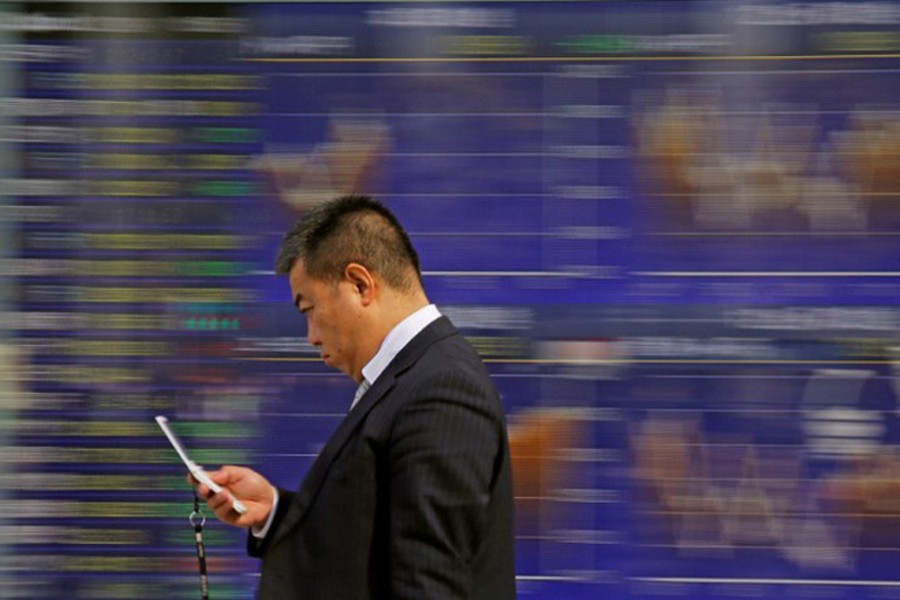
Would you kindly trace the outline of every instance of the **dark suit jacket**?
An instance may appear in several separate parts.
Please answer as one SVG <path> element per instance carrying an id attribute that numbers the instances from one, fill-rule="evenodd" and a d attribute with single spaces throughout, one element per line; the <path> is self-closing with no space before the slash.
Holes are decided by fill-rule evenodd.
<path id="1" fill-rule="evenodd" d="M 330 600 L 457 598 L 503 600 L 515 597 L 513 510 L 509 449 L 502 406 L 480 358 L 446 318 L 441 317 L 418 334 L 397 356 L 345 418 L 325 446 L 297 493 L 281 490 L 278 511 L 267 537 L 261 541 L 249 536 L 249 554 L 264 558 L 258 597 L 265 600 L 291 599 Z"/>

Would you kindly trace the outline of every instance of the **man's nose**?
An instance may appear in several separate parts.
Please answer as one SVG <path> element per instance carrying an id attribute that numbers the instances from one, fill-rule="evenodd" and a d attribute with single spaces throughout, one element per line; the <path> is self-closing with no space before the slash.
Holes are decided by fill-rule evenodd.
<path id="1" fill-rule="evenodd" d="M 317 347 L 321 345 L 321 341 L 317 326 L 316 328 L 312 322 L 308 322 L 308 340 L 310 344 Z"/>

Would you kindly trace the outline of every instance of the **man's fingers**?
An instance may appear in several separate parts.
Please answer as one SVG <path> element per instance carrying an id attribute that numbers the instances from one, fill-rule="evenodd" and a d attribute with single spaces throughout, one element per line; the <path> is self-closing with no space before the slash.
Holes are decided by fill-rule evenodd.
<path id="1" fill-rule="evenodd" d="M 214 482 L 223 487 L 233 485 L 239 482 L 241 478 L 241 473 L 240 469 L 227 465 L 213 471 L 207 471 L 207 476 Z"/>
<path id="2" fill-rule="evenodd" d="M 216 471 L 211 471 L 206 474 L 215 482 L 220 485 L 227 485 L 232 482 L 231 472 L 228 467 L 224 467 Z"/>
<path id="3" fill-rule="evenodd" d="M 224 505 L 230 505 L 228 493 L 223 491 L 219 493 L 210 495 L 207 499 L 207 504 L 209 508 L 215 511 Z"/>
<path id="4" fill-rule="evenodd" d="M 221 521 L 228 523 L 235 523 L 239 516 L 233 509 L 233 502 L 229 494 L 224 491 L 214 495 L 207 500 L 207 505 Z"/>
<path id="5" fill-rule="evenodd" d="M 205 485 L 199 482 L 192 474 L 188 473 L 186 477 L 186 480 L 188 484 L 194 487 L 196 492 L 199 497 L 204 499 L 208 499 L 212 494 L 211 490 Z"/>

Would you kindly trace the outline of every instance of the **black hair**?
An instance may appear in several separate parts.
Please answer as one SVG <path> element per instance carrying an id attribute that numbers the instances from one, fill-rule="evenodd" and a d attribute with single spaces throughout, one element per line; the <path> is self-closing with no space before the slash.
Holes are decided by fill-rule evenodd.
<path id="1" fill-rule="evenodd" d="M 339 281 L 347 265 L 355 262 L 378 274 L 392 287 L 407 291 L 422 285 L 419 258 L 406 232 L 394 214 L 381 203 L 368 196 L 347 195 L 320 205 L 301 218 L 284 237 L 274 267 L 277 274 L 289 274 L 299 259 L 303 261 L 306 272 L 310 277 L 327 281 Z"/>

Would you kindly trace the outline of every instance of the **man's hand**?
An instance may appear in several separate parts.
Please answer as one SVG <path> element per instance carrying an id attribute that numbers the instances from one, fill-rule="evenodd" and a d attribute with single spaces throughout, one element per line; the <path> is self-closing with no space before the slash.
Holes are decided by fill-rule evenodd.
<path id="1" fill-rule="evenodd" d="M 266 522 L 273 505 L 275 494 L 274 488 L 263 476 L 248 468 L 233 466 L 224 466 L 220 470 L 207 472 L 210 478 L 225 490 L 214 495 L 207 486 L 200 483 L 189 474 L 187 478 L 189 483 L 197 488 L 198 495 L 206 500 L 207 505 L 221 521 L 234 526 L 244 528 L 263 526 Z M 247 509 L 246 513 L 242 515 L 233 510 L 231 496 L 240 499 Z"/>

